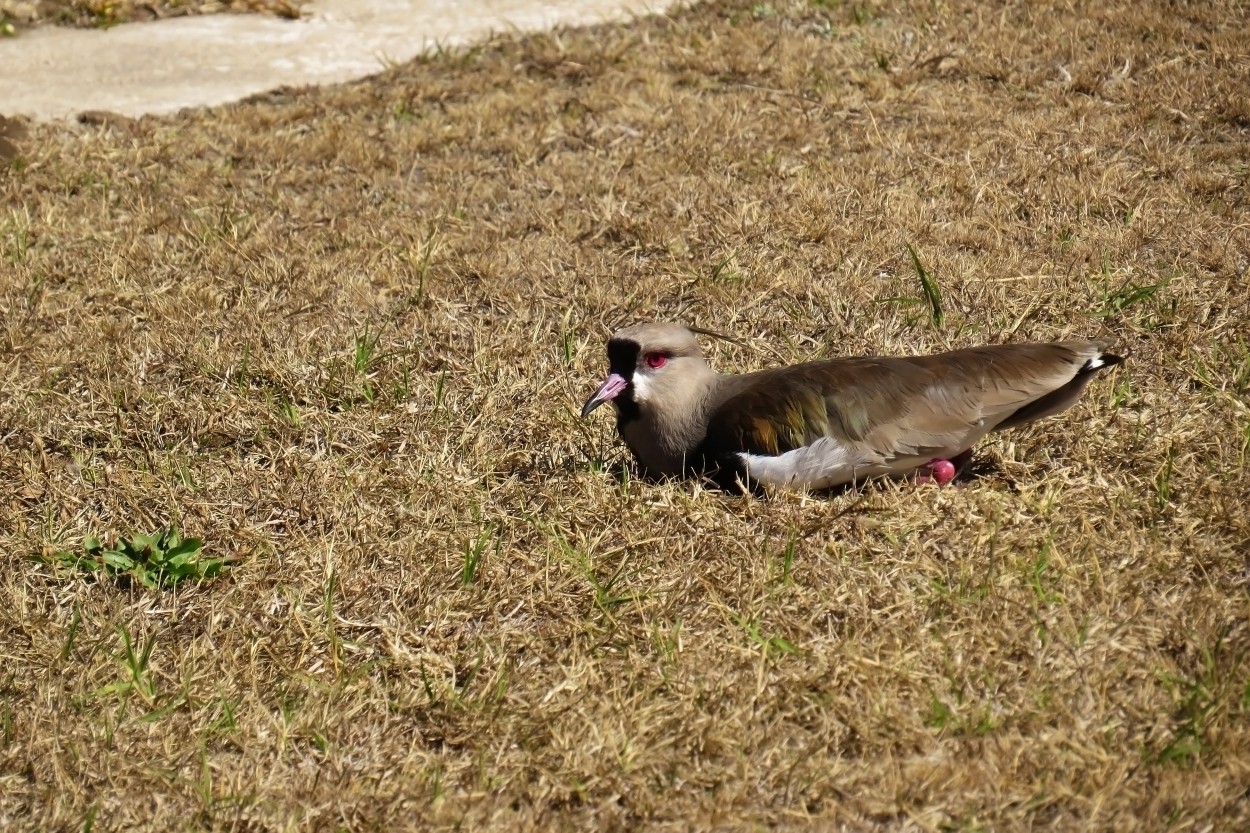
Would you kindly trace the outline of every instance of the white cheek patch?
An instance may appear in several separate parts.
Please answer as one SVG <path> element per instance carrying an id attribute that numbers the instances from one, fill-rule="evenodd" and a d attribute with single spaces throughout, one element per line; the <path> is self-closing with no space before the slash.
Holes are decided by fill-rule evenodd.
<path id="1" fill-rule="evenodd" d="M 644 403 L 648 401 L 650 381 L 649 375 L 637 370 L 632 375 L 633 395 L 635 402 Z"/>

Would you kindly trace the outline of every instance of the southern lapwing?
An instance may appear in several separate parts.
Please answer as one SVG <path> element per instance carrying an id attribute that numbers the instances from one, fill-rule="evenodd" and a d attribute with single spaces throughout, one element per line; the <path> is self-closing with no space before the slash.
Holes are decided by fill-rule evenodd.
<path id="1" fill-rule="evenodd" d="M 1122 362 L 1121 357 L 1106 352 L 1107 342 L 1083 341 L 987 346 L 916 357 L 874 357 L 821 360 L 740 375 L 718 373 L 708 366 L 691 329 L 675 324 L 641 324 L 616 331 L 607 345 L 610 375 L 583 407 L 583 418 L 608 401 L 616 408 L 618 432 L 648 477 L 704 476 L 723 488 L 757 490 L 761 485 L 826 488 L 880 476 L 914 474 L 921 480 L 947 484 L 970 458 L 971 448 L 989 432 L 1017 426 L 1061 412 L 1074 404 L 1097 371 Z"/>

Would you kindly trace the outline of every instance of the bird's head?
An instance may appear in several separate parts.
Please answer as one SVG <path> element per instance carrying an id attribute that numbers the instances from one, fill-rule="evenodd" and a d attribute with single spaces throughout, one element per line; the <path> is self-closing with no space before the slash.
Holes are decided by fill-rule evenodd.
<path id="1" fill-rule="evenodd" d="M 620 414 L 627 417 L 644 408 L 660 408 L 668 399 L 681 398 L 675 395 L 690 381 L 700 378 L 709 371 L 692 328 L 675 324 L 653 323 L 632 326 L 617 331 L 608 342 L 609 375 L 592 397 L 585 403 L 581 413 L 584 418 L 604 403 L 611 402 Z"/>

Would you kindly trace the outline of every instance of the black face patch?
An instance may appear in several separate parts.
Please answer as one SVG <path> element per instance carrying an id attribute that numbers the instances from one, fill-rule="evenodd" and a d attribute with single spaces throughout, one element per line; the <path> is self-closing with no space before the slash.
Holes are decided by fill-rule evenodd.
<path id="1" fill-rule="evenodd" d="M 639 344 L 633 341 L 621 339 L 612 339 L 608 342 L 607 351 L 609 360 L 610 372 L 618 373 L 626 379 L 631 379 L 636 366 L 641 348 Z"/>
<path id="2" fill-rule="evenodd" d="M 613 400 L 618 416 L 618 427 L 639 418 L 640 412 L 634 397 L 632 381 L 640 350 L 640 345 L 633 341 L 621 339 L 611 339 L 607 346 L 610 372 L 618 374 L 631 383 Z"/>

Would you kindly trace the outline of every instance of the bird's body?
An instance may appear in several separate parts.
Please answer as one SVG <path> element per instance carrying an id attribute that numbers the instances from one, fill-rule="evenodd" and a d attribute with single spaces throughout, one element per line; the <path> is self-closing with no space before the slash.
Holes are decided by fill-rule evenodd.
<path id="1" fill-rule="evenodd" d="M 656 477 L 703 476 L 728 489 L 764 485 L 825 488 L 885 475 L 900 475 L 918 471 L 944 483 L 954 475 L 952 460 L 961 460 L 989 432 L 1026 423 L 1070 408 L 1099 369 L 1120 363 L 1103 342 L 1085 341 L 989 346 L 911 358 L 850 358 L 823 360 L 739 375 L 717 373 L 706 364 L 692 331 L 677 324 L 645 324 L 618 331 L 608 344 L 611 376 L 585 406 L 583 414 L 610 400 L 617 410 L 619 433 L 646 474 Z"/>

